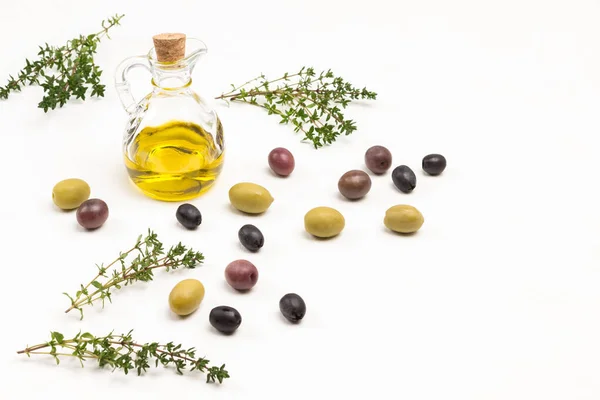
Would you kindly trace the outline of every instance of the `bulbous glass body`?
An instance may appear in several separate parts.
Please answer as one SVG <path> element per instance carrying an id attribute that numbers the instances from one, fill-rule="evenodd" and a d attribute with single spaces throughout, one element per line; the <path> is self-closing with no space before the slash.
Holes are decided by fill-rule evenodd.
<path id="1" fill-rule="evenodd" d="M 191 75 L 194 67 L 200 56 L 206 52 L 206 46 L 196 39 L 187 39 L 186 58 L 172 63 L 162 63 L 157 61 L 154 48 L 145 56 L 132 57 L 123 61 L 117 71 L 117 89 L 124 107 L 130 116 L 123 140 L 123 153 L 125 166 L 131 180 L 143 193 L 152 198 L 165 201 L 181 201 L 193 199 L 208 190 L 220 174 L 223 165 L 225 149 L 222 124 L 217 114 L 202 97 L 191 88 Z M 153 91 L 137 103 L 131 94 L 127 76 L 129 69 L 141 66 L 147 68 L 152 74 Z"/>

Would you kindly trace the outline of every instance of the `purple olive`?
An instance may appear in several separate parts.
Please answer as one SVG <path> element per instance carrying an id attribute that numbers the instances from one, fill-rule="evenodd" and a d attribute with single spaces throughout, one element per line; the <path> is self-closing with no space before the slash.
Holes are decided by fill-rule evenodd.
<path id="1" fill-rule="evenodd" d="M 236 260 L 227 265 L 225 269 L 225 277 L 228 284 L 233 288 L 237 290 L 248 290 L 256 285 L 258 278 L 258 270 L 252 263 L 246 260 L 240 259 L 241 260 Z"/>
<path id="2" fill-rule="evenodd" d="M 368 169 L 374 173 L 379 175 L 384 173 L 391 167 L 392 163 L 392 155 L 390 151 L 386 148 L 382 146 L 376 145 L 378 146 L 373 146 L 366 151 L 365 156 L 365 163 Z"/>
<path id="3" fill-rule="evenodd" d="M 78 223 L 83 227 L 87 229 L 96 229 L 103 225 L 109 216 L 109 210 L 107 204 L 102 200 L 93 198 L 85 201 L 77 208 L 76 216 Z"/>
<path id="4" fill-rule="evenodd" d="M 269 153 L 268 160 L 269 165 L 272 170 L 278 175 L 282 176 L 286 176 L 290 175 L 293 171 L 295 167 L 295 161 L 293 156 L 291 152 L 284 148 L 279 147 L 274 149 Z"/>

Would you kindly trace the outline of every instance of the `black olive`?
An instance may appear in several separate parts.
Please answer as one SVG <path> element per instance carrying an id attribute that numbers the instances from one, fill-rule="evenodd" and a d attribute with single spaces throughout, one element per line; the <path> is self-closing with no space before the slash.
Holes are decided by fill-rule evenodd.
<path id="1" fill-rule="evenodd" d="M 190 229 L 196 229 L 200 225 L 202 221 L 202 217 L 200 212 L 194 205 L 186 203 L 179 206 L 176 213 L 176 218 L 185 228 Z"/>
<path id="2" fill-rule="evenodd" d="M 255 225 L 248 224 L 241 227 L 238 233 L 239 240 L 244 247 L 249 250 L 255 252 L 262 248 L 264 244 L 264 237 L 262 233 Z"/>
<path id="3" fill-rule="evenodd" d="M 404 165 L 400 165 L 392 171 L 392 180 L 394 184 L 401 192 L 406 193 L 410 193 L 416 186 L 416 176 L 412 170 L 408 166 Z"/>
<path id="4" fill-rule="evenodd" d="M 235 332 L 242 322 L 242 318 L 239 312 L 235 308 L 227 306 L 219 306 L 212 309 L 209 315 L 209 321 L 212 326 L 217 330 L 222 333 L 229 334 Z"/>
<path id="5" fill-rule="evenodd" d="M 436 176 L 441 174 L 445 170 L 446 166 L 446 160 L 444 156 L 439 154 L 429 154 L 423 158 L 422 163 L 422 167 L 424 171 L 430 175 Z"/>
<path id="6" fill-rule="evenodd" d="M 306 313 L 306 306 L 304 300 L 298 295 L 294 293 L 288 293 L 281 298 L 279 302 L 279 307 L 281 312 L 285 318 L 291 322 L 298 322 L 303 319 Z"/>

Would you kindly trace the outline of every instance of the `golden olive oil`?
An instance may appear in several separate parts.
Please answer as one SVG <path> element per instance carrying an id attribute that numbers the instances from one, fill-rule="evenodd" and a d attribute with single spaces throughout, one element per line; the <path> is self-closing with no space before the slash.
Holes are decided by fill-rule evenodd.
<path id="1" fill-rule="evenodd" d="M 152 198 L 165 201 L 181 201 L 195 198 L 210 188 L 221 171 L 224 155 L 222 136 L 222 125 L 218 120 L 216 138 L 197 124 L 179 121 L 173 121 L 159 126 L 143 128 L 126 148 L 125 161 L 128 173 L 133 183 L 147 195 Z"/>

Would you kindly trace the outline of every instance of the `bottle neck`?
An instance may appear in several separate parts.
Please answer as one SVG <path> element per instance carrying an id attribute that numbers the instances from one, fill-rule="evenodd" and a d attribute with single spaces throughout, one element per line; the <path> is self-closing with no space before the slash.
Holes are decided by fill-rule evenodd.
<path id="1" fill-rule="evenodd" d="M 182 89 L 191 85 L 191 70 L 188 66 L 184 68 L 172 69 L 167 70 L 159 68 L 154 68 L 152 75 L 152 84 L 156 87 L 161 89 L 170 90 Z"/>

